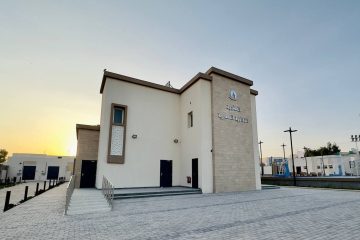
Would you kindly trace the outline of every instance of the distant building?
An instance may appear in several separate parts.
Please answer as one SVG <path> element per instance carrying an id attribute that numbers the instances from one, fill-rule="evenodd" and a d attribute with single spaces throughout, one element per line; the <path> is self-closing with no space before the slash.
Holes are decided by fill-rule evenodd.
<path id="1" fill-rule="evenodd" d="M 7 177 L 8 170 L 8 166 L 3 164 L 0 164 L 0 183 L 4 181 Z"/>
<path id="2" fill-rule="evenodd" d="M 71 174 L 72 176 L 74 157 L 72 156 L 51 156 L 44 154 L 26 154 L 14 153 L 5 163 L 8 167 L 8 175 L 12 180 L 15 176 L 19 182 L 20 179 L 25 180 L 43 180 L 64 178 L 69 181 Z"/>
<path id="3" fill-rule="evenodd" d="M 300 155 L 294 156 L 295 171 L 297 175 L 301 175 L 324 176 L 356 176 L 360 175 L 360 164 L 358 156 L 356 153 L 342 153 L 338 155 L 331 155 L 311 157 L 304 157 Z M 289 165 L 289 169 L 292 173 L 292 162 L 290 158 Z"/>

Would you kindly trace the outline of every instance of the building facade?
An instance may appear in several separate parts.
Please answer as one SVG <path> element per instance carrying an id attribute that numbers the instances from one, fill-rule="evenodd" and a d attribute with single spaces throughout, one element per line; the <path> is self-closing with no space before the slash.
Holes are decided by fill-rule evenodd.
<path id="1" fill-rule="evenodd" d="M 77 141 L 77 152 L 74 164 L 75 188 L 86 187 L 91 187 L 95 186 L 98 152 L 100 127 L 100 125 L 95 126 L 78 124 L 76 125 Z"/>
<path id="2" fill-rule="evenodd" d="M 256 91 L 250 88 L 254 82 L 225 71 L 213 67 L 204 73 L 199 73 L 180 89 L 173 88 L 169 85 L 165 86 L 126 76 L 110 72 L 104 71 L 100 92 L 102 96 L 101 115 L 96 172 L 96 188 L 101 188 L 103 176 L 110 180 L 116 188 L 185 186 L 201 188 L 204 193 L 255 190 L 261 188 L 258 147 L 257 146 Z"/>
<path id="3" fill-rule="evenodd" d="M 15 153 L 6 161 L 6 165 L 8 165 L 8 171 L 7 176 L 12 179 L 15 177 L 19 180 L 35 180 L 44 181 L 42 180 L 65 178 L 65 180 L 69 180 L 73 172 L 73 168 L 74 156 L 52 156 L 44 154 L 27 154 Z"/>

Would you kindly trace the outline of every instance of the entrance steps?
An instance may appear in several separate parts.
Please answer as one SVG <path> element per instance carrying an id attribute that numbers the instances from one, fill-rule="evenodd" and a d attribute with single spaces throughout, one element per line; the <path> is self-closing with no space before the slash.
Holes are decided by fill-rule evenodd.
<path id="1" fill-rule="evenodd" d="M 104 212 L 111 211 L 111 208 L 101 192 L 101 190 L 93 189 L 74 189 L 67 212 L 67 215 L 74 215 L 90 213 L 99 212 Z"/>
<path id="2" fill-rule="evenodd" d="M 178 187 L 170 187 L 168 188 L 137 188 L 119 189 L 115 189 L 114 194 L 114 199 L 127 199 L 142 198 L 155 197 L 172 196 L 179 195 L 198 194 L 202 194 L 202 193 L 201 189 L 196 188 Z"/>
<path id="3" fill-rule="evenodd" d="M 261 187 L 262 190 L 276 189 L 280 189 L 280 187 L 275 185 L 268 185 L 262 184 Z"/>

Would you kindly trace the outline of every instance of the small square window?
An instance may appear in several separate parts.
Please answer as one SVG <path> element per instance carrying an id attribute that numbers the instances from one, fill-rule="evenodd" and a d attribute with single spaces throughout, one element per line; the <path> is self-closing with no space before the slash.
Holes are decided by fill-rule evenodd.
<path id="1" fill-rule="evenodd" d="M 332 169 L 333 169 L 333 165 L 329 165 L 329 168 Z"/>
<path id="2" fill-rule="evenodd" d="M 193 112 L 189 112 L 188 115 L 188 128 L 193 127 Z"/>
<path id="3" fill-rule="evenodd" d="M 113 123 L 116 124 L 123 124 L 124 118 L 124 108 L 118 107 L 114 107 L 113 116 Z"/>
<path id="4" fill-rule="evenodd" d="M 320 166 L 318 164 L 317 169 L 320 169 Z"/>
<path id="5" fill-rule="evenodd" d="M 304 166 L 304 169 L 307 169 L 307 166 Z"/>

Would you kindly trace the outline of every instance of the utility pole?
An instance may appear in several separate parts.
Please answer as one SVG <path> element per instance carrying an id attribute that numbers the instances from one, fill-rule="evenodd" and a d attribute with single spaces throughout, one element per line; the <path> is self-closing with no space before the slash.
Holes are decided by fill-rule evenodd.
<path id="1" fill-rule="evenodd" d="M 283 149 L 283 165 L 282 165 L 284 169 L 284 167 L 286 162 L 285 153 L 285 146 L 286 146 L 284 143 L 281 145 Z M 283 175 L 285 172 L 285 171 L 283 168 L 282 171 Z"/>
<path id="2" fill-rule="evenodd" d="M 283 149 L 283 157 L 285 163 L 285 147 L 286 145 L 284 143 L 281 145 Z"/>
<path id="3" fill-rule="evenodd" d="M 304 151 L 304 156 L 306 164 L 307 175 L 308 177 L 308 168 L 306 154 L 305 156 L 306 147 L 305 146 L 303 147 Z"/>
<path id="4" fill-rule="evenodd" d="M 262 146 L 261 145 L 265 142 L 262 142 L 261 139 L 259 143 L 260 149 L 260 166 L 261 164 L 262 177 L 264 174 L 264 168 L 262 158 Z"/>
<path id="5" fill-rule="evenodd" d="M 290 126 L 289 129 L 284 131 L 285 132 L 289 132 L 290 136 L 291 149 L 292 159 L 293 176 L 293 183 L 295 187 L 296 185 L 296 181 L 295 168 L 294 161 L 293 150 L 292 135 L 293 132 L 297 132 L 297 130 L 290 129 L 292 128 Z"/>
<path id="6" fill-rule="evenodd" d="M 358 147 L 357 142 L 360 142 L 360 134 L 359 136 L 355 135 L 351 135 L 351 139 L 353 143 L 354 141 L 356 144 L 357 153 L 355 154 L 357 154 L 358 162 L 360 162 L 359 154 L 359 150 Z M 359 176 L 359 166 L 356 166 L 356 161 L 354 161 L 354 164 L 357 172 L 357 176 Z"/>

